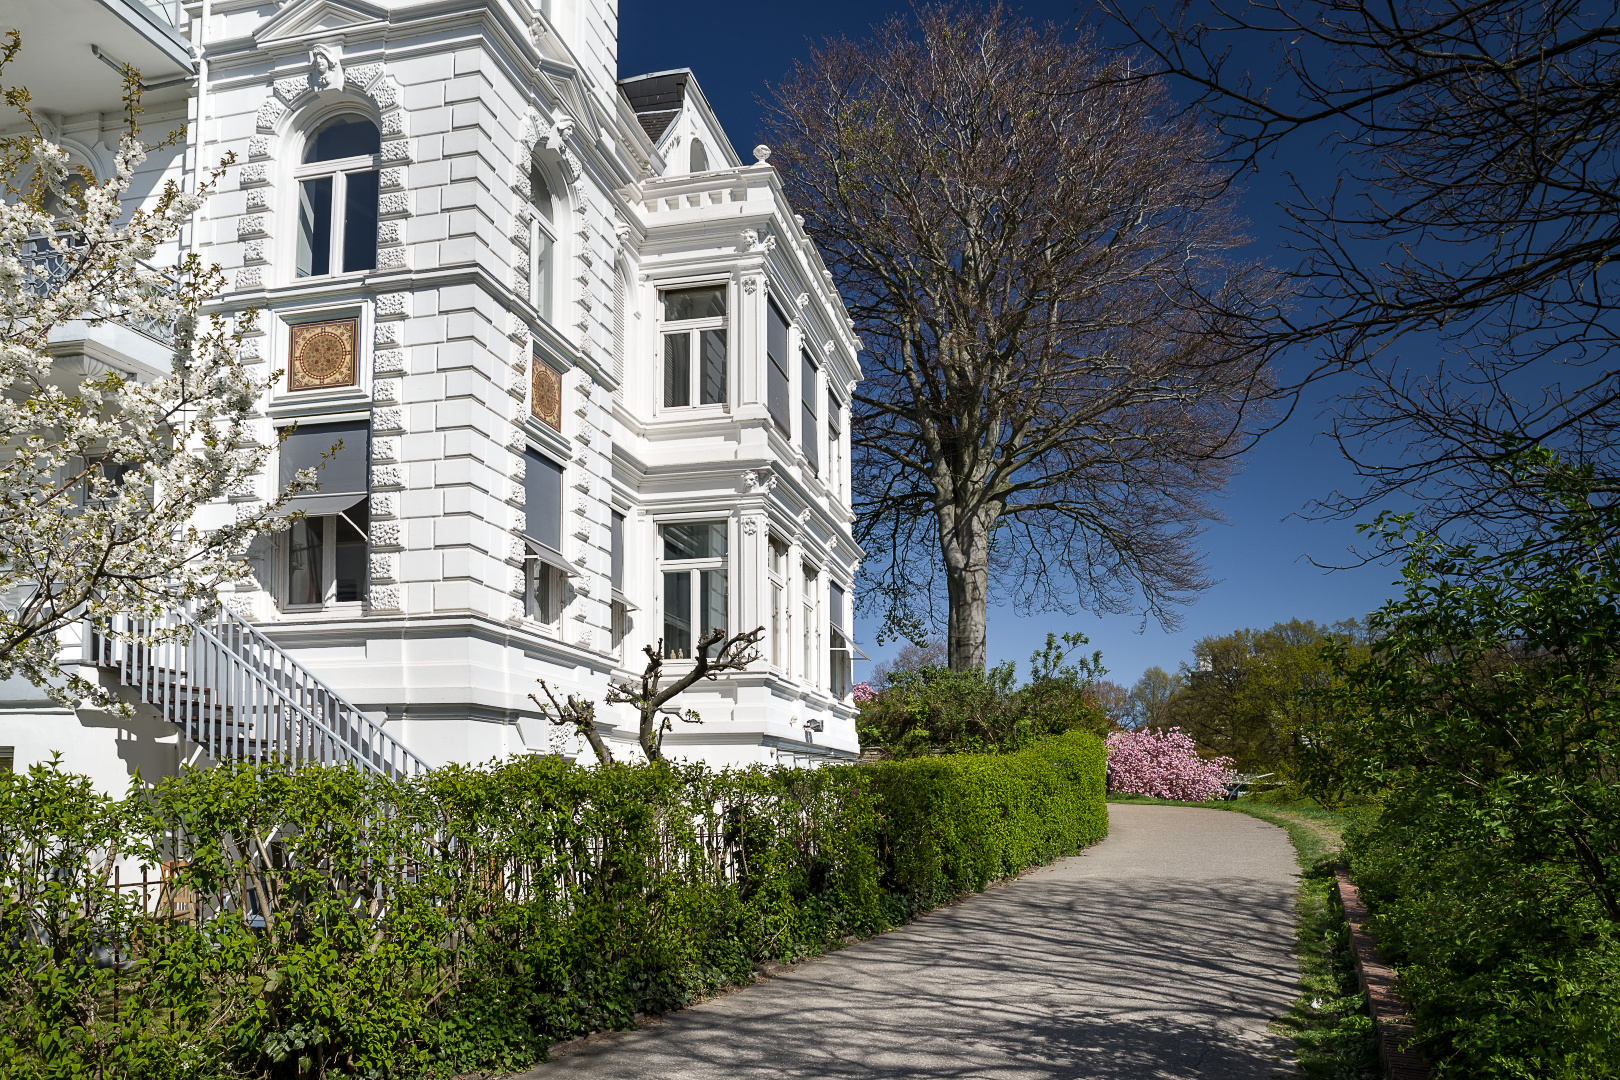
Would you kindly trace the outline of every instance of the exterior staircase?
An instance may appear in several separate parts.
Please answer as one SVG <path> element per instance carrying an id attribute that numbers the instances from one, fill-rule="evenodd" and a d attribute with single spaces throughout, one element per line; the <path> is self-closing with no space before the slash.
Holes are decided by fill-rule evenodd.
<path id="1" fill-rule="evenodd" d="M 413 776 L 429 769 L 421 759 L 249 623 L 222 606 L 203 616 L 192 604 L 155 619 L 116 616 L 107 623 L 85 628 L 85 659 L 101 670 L 127 699 L 154 710 L 217 761 L 233 760 L 350 765 L 388 776 Z"/>

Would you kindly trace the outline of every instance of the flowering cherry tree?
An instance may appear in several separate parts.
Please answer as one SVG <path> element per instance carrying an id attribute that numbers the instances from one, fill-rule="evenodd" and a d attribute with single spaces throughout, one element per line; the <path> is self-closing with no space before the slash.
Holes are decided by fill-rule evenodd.
<path id="1" fill-rule="evenodd" d="M 877 699 L 879 693 L 867 682 L 863 681 L 854 684 L 851 690 L 852 701 L 858 706 L 864 705 Z"/>
<path id="2" fill-rule="evenodd" d="M 1134 794 L 1181 801 L 1211 801 L 1223 795 L 1233 779 L 1230 757 L 1206 759 L 1197 755 L 1193 738 L 1176 727 L 1116 732 L 1105 739 L 1111 789 L 1122 794 Z"/>
<path id="3" fill-rule="evenodd" d="M 58 633 L 79 621 L 121 613 L 155 616 L 190 599 L 214 600 L 218 586 L 251 572 L 241 555 L 255 534 L 276 526 L 282 499 L 243 516 L 217 506 L 208 527 L 199 524 L 199 512 L 259 472 L 269 448 L 254 444 L 249 420 L 263 387 L 246 373 L 237 356 L 241 330 L 202 310 L 223 286 L 223 273 L 191 252 L 161 271 L 149 264 L 172 245 L 218 175 L 188 193 L 172 181 L 138 206 L 131 196 L 132 180 L 151 148 L 138 137 L 138 75 L 126 69 L 126 130 L 104 179 L 71 165 L 67 152 L 44 137 L 21 87 L 3 87 L 3 98 L 30 126 L 0 144 L 0 416 L 0 678 L 24 676 L 67 704 L 88 698 L 110 704 L 105 694 L 60 667 Z M 166 370 L 124 371 L 75 356 L 68 361 L 52 356 L 51 337 L 77 321 L 93 328 L 117 321 L 173 343 Z M 21 46 L 15 31 L 0 46 L 0 79 Z M 313 471 L 290 490 L 311 487 Z"/>

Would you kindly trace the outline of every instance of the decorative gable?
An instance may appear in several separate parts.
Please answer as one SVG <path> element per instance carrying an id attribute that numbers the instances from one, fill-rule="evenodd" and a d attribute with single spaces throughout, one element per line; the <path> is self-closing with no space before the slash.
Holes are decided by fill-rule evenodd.
<path id="1" fill-rule="evenodd" d="M 280 41 L 335 34 L 358 27 L 387 21 L 387 10 L 358 0 L 296 0 L 256 30 L 253 37 L 261 46 Z"/>

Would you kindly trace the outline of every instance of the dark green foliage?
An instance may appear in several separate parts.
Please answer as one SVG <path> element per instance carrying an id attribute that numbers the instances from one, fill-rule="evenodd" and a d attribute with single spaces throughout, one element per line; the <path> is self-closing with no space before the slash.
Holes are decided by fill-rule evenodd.
<path id="1" fill-rule="evenodd" d="M 1529 544 L 1491 553 L 1421 535 L 1409 540 L 1405 595 L 1375 615 L 1371 658 L 1338 657 L 1343 680 L 1329 723 L 1313 731 L 1305 761 L 1320 790 L 1356 789 L 1381 799 L 1384 813 L 1349 846 L 1383 946 L 1397 966 L 1426 1051 L 1445 1077 L 1590 1077 L 1620 1076 L 1620 555 L 1620 512 L 1598 486 L 1545 454 L 1527 454 L 1507 464 L 1526 491 L 1540 488 L 1546 526 Z M 1405 540 L 1403 518 L 1385 536 Z"/>
<path id="2" fill-rule="evenodd" d="M 585 769 L 531 757 L 484 768 L 447 767 L 415 781 L 390 781 L 345 769 L 226 766 L 189 773 L 118 801 L 95 795 L 86 780 L 38 766 L 25 776 L 0 775 L 0 1071 L 8 1079 L 450 1075 L 476 1068 L 526 1066 L 556 1041 L 679 1005 L 749 975 L 759 961 L 795 959 L 889 927 L 919 910 L 1100 839 L 1105 830 L 1102 746 L 1093 736 L 1074 734 L 991 760 L 968 756 L 870 767 L 728 772 L 662 764 Z"/>
<path id="3" fill-rule="evenodd" d="M 885 689 L 862 707 L 857 723 L 862 745 L 881 747 L 895 758 L 908 758 L 935 753 L 966 754 L 1009 753 L 1030 746 L 1036 739 L 1077 730 L 1106 736 L 1110 722 L 1091 694 L 1092 684 L 1105 673 L 1098 653 L 1071 661 L 1070 654 L 1088 640 L 1081 634 L 1048 635 L 1044 649 L 1032 655 L 1030 682 L 1016 687 L 1016 665 L 1008 661 L 985 672 L 975 669 L 960 671 L 933 665 L 890 673 Z"/>

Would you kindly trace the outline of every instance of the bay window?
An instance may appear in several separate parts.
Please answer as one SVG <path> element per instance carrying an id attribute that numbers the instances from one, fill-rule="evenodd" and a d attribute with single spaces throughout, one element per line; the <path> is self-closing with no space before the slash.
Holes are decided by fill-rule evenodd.
<path id="1" fill-rule="evenodd" d="M 669 524 L 660 526 L 663 617 L 663 659 L 692 660 L 697 641 L 710 632 L 727 627 L 728 597 L 727 555 L 728 551 L 727 524 L 723 521 Z M 716 654 L 712 646 L 709 656 Z"/>
<path id="2" fill-rule="evenodd" d="M 376 125 L 367 119 L 347 115 L 326 122 L 307 144 L 303 162 L 297 172 L 299 198 L 295 274 L 300 278 L 373 270 L 377 267 L 380 165 L 380 134 Z"/>
<path id="3" fill-rule="evenodd" d="M 665 290 L 661 295 L 663 334 L 663 403 L 666 408 L 686 407 L 695 404 L 724 404 L 727 400 L 727 310 L 725 285 Z"/>

